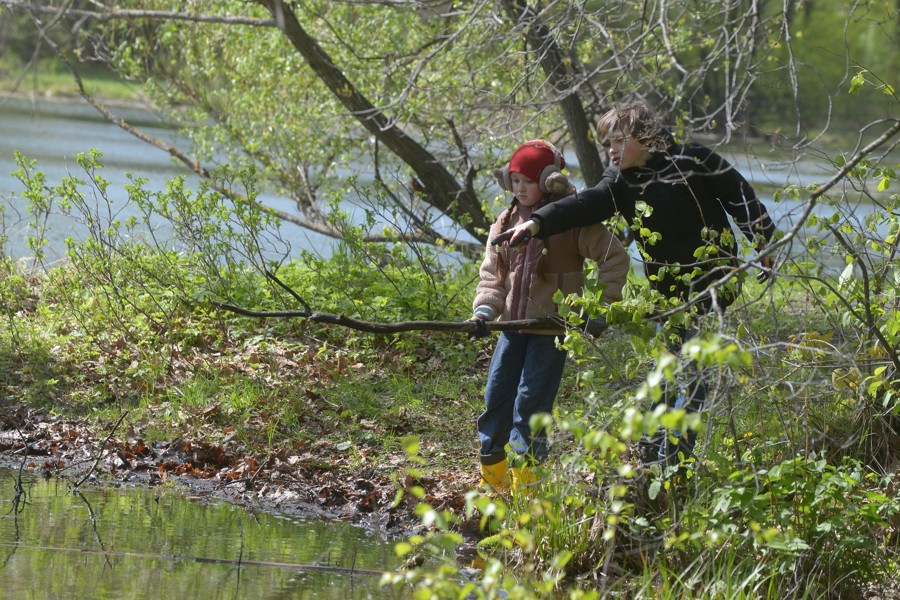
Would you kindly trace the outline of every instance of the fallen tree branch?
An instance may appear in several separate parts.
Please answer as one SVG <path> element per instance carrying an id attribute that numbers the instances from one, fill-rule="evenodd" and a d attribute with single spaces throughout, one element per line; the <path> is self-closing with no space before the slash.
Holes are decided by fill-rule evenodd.
<path id="1" fill-rule="evenodd" d="M 244 316 L 258 318 L 303 318 L 312 322 L 340 326 L 368 333 L 386 334 L 413 331 L 431 331 L 475 333 L 477 324 L 474 320 L 460 321 L 435 321 L 429 320 L 393 322 L 376 322 L 357 319 L 337 314 L 313 311 L 307 301 L 270 271 L 266 270 L 265 275 L 294 298 L 297 302 L 303 306 L 303 310 L 263 311 L 256 311 L 225 303 L 213 301 L 212 306 Z M 569 327 L 560 317 L 552 318 L 548 318 L 505 321 L 495 321 L 487 323 L 488 331 L 519 331 L 556 329 L 561 331 Z M 602 319 L 589 319 L 590 326 L 586 331 L 595 337 L 608 327 Z"/>
<path id="2" fill-rule="evenodd" d="M 425 320 L 420 321 L 378 322 L 360 320 L 337 314 L 302 310 L 270 311 L 254 311 L 224 303 L 212 302 L 213 306 L 248 317 L 265 318 L 304 318 L 312 322 L 341 326 L 369 333 L 396 333 L 420 330 L 475 333 L 475 321 L 454 322 Z M 561 320 L 546 318 L 509 321 L 490 322 L 487 327 L 492 331 L 512 331 L 554 328 L 559 329 L 564 326 Z"/>

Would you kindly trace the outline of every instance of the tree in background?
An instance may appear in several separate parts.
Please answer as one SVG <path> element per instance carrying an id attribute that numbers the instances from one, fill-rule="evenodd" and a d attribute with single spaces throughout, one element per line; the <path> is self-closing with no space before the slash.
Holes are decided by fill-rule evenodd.
<path id="1" fill-rule="evenodd" d="M 192 240 L 191 251 L 142 243 L 132 222 L 108 223 L 93 213 L 107 191 L 95 153 L 77 161 L 87 177 L 53 186 L 24 159 L 19 173 L 37 230 L 51 211 L 64 206 L 95 228 L 47 277 L 64 291 L 51 295 L 68 339 L 86 340 L 105 357 L 121 356 L 102 385 L 116 392 L 120 370 L 167 371 L 186 345 L 206 343 L 200 325 L 215 300 L 275 311 L 306 297 L 324 311 L 375 320 L 446 319 L 468 314 L 466 280 L 452 272 L 444 281 L 431 256 L 397 244 L 365 244 L 362 238 L 444 241 L 463 231 L 480 240 L 495 205 L 488 172 L 524 137 L 547 137 L 567 150 L 574 171 L 589 184 L 603 168 L 592 135 L 592 121 L 610 102 L 639 97 L 663 108 L 677 133 L 748 145 L 743 161 L 777 150 L 788 166 L 764 192 L 783 213 L 779 268 L 764 285 L 744 277 L 744 292 L 725 318 L 704 320 L 702 334 L 675 356 L 647 318 L 665 310 L 675 323 L 684 313 L 630 287 L 623 302 L 603 308 L 593 287 L 580 297 L 558 299 L 572 327 L 565 343 L 576 368 L 566 406 L 538 423 L 560 439 L 561 454 L 534 497 L 505 508 L 496 498 L 478 497 L 478 507 L 501 522 L 492 551 L 546 588 L 572 583 L 572 597 L 598 597 L 575 587 L 618 586 L 616 572 L 644 575 L 634 597 L 862 597 L 862 586 L 897 571 L 897 473 L 900 462 L 900 295 L 897 176 L 896 15 L 894 2 L 657 1 L 526 4 L 519 2 L 134 2 L 111 11 L 73 2 L 65 11 L 15 0 L 0 1 L 18 20 L 26 15 L 77 76 L 84 61 L 100 61 L 139 85 L 183 135 L 180 147 L 158 144 L 206 177 L 195 193 L 180 179 L 158 194 L 136 179 L 128 193 L 145 215 L 175 217 L 180 238 Z M 261 281 L 233 250 L 254 247 L 272 222 L 252 210 L 262 184 L 292 199 L 297 211 L 265 214 L 343 238 L 333 262 L 306 255 L 278 271 L 295 295 Z M 627 446 L 660 425 L 672 430 L 698 429 L 698 461 L 671 471 L 638 470 Z M 711 375 L 706 415 L 646 412 L 640 408 L 699 365 Z M 392 236 L 382 236 L 374 219 L 353 226 L 328 204 L 336 199 L 377 203 L 382 197 L 400 215 Z M 580 334 L 584 314 L 605 314 L 613 329 L 599 344 Z M 531 598 L 536 586 L 502 579 L 498 561 L 478 585 L 519 588 L 510 597 Z M 420 583 L 460 596 L 457 570 L 433 578 L 426 560 Z M 477 363 L 472 345 L 447 343 L 438 352 L 442 364 L 467 352 L 465 364 Z M 791 158 L 819 153 L 821 170 L 801 174 Z M 826 134 L 858 129 L 848 140 L 818 149 Z M 17 324 L 21 307 L 8 301 L 7 324 Z M 241 336 L 242 325 L 222 327 L 221 336 Z M 745 275 L 749 261 L 716 283 Z M 446 214 L 458 229 L 438 228 Z M 111 120 L 116 114 L 85 94 Z M 18 288 L 8 285 L 7 298 L 19 299 Z M 444 516 L 422 511 L 435 525 Z M 417 374 L 432 363 L 413 362 Z M 287 329 L 265 330 L 272 339 Z"/>
<path id="2" fill-rule="evenodd" d="M 529 137 L 549 138 L 574 156 L 570 168 L 588 185 L 598 180 L 605 163 L 593 139 L 593 122 L 612 102 L 640 96 L 676 116 L 687 131 L 712 133 L 727 141 L 737 130 L 764 133 L 793 130 L 792 140 L 803 140 L 808 124 L 828 123 L 822 99 L 837 98 L 854 64 L 869 64 L 873 73 L 897 66 L 896 53 L 879 51 L 896 45 L 891 2 L 876 0 L 846 8 L 839 2 L 809 4 L 760 0 L 652 2 L 554 2 L 534 6 L 518 0 L 459 2 L 438 1 L 374 3 L 340 2 L 207 2 L 139 1 L 102 12 L 91 2 L 58 9 L 16 0 L 3 0 L 0 5 L 19 18 L 29 13 L 40 36 L 17 32 L 28 39 L 47 39 L 70 64 L 99 60 L 127 79 L 140 82 L 151 100 L 192 144 L 180 150 L 202 175 L 214 163 L 255 164 L 273 189 L 294 201 L 296 213 L 280 213 L 284 219 L 338 237 L 323 208 L 331 198 L 356 196 L 348 181 L 378 189 L 405 218 L 398 234 L 435 240 L 457 236 L 438 225 L 444 215 L 482 242 L 497 198 L 489 174 L 513 142 Z M 881 114 L 889 101 L 876 97 L 864 102 Z M 812 38 L 828 46 L 832 60 L 807 41 Z M 822 81 L 813 85 L 809 73 Z"/>

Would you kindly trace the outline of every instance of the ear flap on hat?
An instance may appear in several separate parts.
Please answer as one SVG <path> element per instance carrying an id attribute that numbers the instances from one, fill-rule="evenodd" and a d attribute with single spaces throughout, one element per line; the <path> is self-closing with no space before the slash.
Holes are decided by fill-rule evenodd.
<path id="1" fill-rule="evenodd" d="M 569 190 L 570 186 L 567 177 L 561 173 L 561 169 L 565 167 L 565 161 L 561 152 L 552 144 L 543 140 L 535 140 L 527 143 L 552 151 L 554 159 L 554 164 L 548 166 L 543 169 L 540 175 L 539 184 L 541 190 L 546 193 L 555 194 L 563 193 Z"/>
<path id="2" fill-rule="evenodd" d="M 505 191 L 512 191 L 512 185 L 509 170 L 509 166 L 508 163 L 501 168 L 497 168 L 492 172 L 500 188 Z"/>
<path id="3" fill-rule="evenodd" d="M 562 194 L 570 191 L 572 187 L 566 176 L 553 166 L 549 166 L 542 171 L 540 186 L 543 192 L 551 194 Z"/>
<path id="4" fill-rule="evenodd" d="M 538 183 L 541 190 L 546 193 L 552 193 L 546 186 L 548 178 L 560 172 L 556 165 L 548 165 L 542 169 L 540 174 Z"/>

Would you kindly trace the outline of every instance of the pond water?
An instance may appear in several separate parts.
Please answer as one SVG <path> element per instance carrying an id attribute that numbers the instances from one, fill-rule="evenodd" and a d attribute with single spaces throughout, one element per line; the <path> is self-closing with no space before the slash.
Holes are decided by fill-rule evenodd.
<path id="1" fill-rule="evenodd" d="M 138 139 L 102 118 L 94 109 L 83 102 L 59 102 L 0 97 L 0 208 L 4 208 L 1 234 L 7 234 L 6 254 L 19 260 L 34 255 L 27 243 L 28 226 L 25 206 L 21 198 L 22 184 L 10 174 L 15 170 L 14 154 L 16 150 L 37 161 L 37 169 L 45 173 L 49 184 L 58 184 L 67 173 L 85 177 L 74 162 L 76 154 L 95 148 L 103 153 L 103 176 L 110 181 L 110 197 L 124 204 L 128 197 L 124 189 L 129 172 L 148 179 L 148 190 L 164 190 L 166 181 L 180 175 L 186 176 L 189 189 L 196 189 L 199 179 L 183 165 L 174 161 L 168 154 Z M 833 172 L 826 160 L 809 157 L 796 161 L 767 149 L 748 152 L 742 149 L 732 152 L 722 151 L 752 182 L 781 229 L 788 229 L 801 211 L 803 204 L 788 200 L 775 203 L 771 197 L 774 190 L 789 184 L 801 186 L 828 181 Z M 291 247 L 285 254 L 295 257 L 300 250 L 310 250 L 328 256 L 335 242 L 330 238 L 286 223 L 282 228 L 282 237 Z M 52 215 L 48 224 L 49 244 L 46 250 L 49 261 L 64 257 L 64 239 L 70 236 L 78 237 L 79 224 L 62 215 Z M 168 143 L 176 142 L 175 130 L 167 128 L 149 111 L 116 108 L 116 113 L 148 134 Z M 262 193 L 259 199 L 280 211 L 295 212 L 291 200 Z M 348 202 L 343 209 L 357 216 L 352 220 L 361 221 L 361 212 Z M 825 217 L 833 213 L 833 207 L 819 205 L 815 213 Z M 861 215 L 870 210 L 870 205 L 861 202 L 851 210 Z M 117 218 L 122 219 L 130 215 L 129 208 L 119 205 Z"/>
<path id="2" fill-rule="evenodd" d="M 27 242 L 27 236 L 34 233 L 28 223 L 22 183 L 11 174 L 16 171 L 15 150 L 37 162 L 35 169 L 45 174 L 48 185 L 58 185 L 68 174 L 85 180 L 86 174 L 77 166 L 76 155 L 96 149 L 102 152 L 100 175 L 110 182 L 109 197 L 114 203 L 114 216 L 121 220 L 131 216 L 141 216 L 127 202 L 128 173 L 148 180 L 146 190 L 165 191 L 167 181 L 179 176 L 186 177 L 188 189 L 198 190 L 200 178 L 165 152 L 142 141 L 106 120 L 93 108 L 83 102 L 30 101 L 19 98 L 0 98 L 0 208 L 4 209 L 2 228 L 7 238 L 5 250 L 7 255 L 17 259 L 26 259 L 34 255 Z M 48 218 L 46 256 L 50 263 L 65 256 L 65 238 L 81 238 L 87 229 L 69 216 L 56 213 Z M 148 135 L 167 143 L 177 143 L 176 132 L 168 128 L 149 111 L 132 108 L 116 108 L 115 113 Z M 296 249 L 317 249 L 328 255 L 333 243 L 332 238 L 296 227 L 289 227 L 289 243 Z M 292 202 L 282 198 L 261 194 L 259 199 L 276 209 L 293 212 Z M 165 238 L 166 223 L 154 223 L 154 230 Z"/>
<path id="3" fill-rule="evenodd" d="M 165 191 L 167 181 L 184 176 L 189 190 L 198 190 L 201 178 L 166 152 L 143 141 L 104 119 L 93 107 L 78 101 L 30 100 L 0 96 L 0 235 L 6 235 L 5 253 L 13 258 L 26 260 L 34 255 L 26 237 L 34 233 L 28 224 L 27 204 L 22 197 L 24 186 L 13 174 L 16 169 L 15 151 L 37 162 L 34 169 L 45 173 L 47 185 L 58 185 L 68 174 L 85 180 L 86 175 L 76 162 L 76 155 L 96 149 L 102 153 L 100 175 L 110 182 L 108 195 L 113 204 L 112 215 L 121 222 L 131 216 L 143 217 L 136 209 L 128 205 L 128 195 L 124 186 L 129 183 L 128 174 L 147 179 L 146 190 Z M 303 249 L 326 257 L 330 255 L 336 243 L 332 238 L 286 222 L 271 242 L 270 257 L 276 260 L 284 256 L 297 257 Z M 68 215 L 51 214 L 46 225 L 46 258 L 50 263 L 65 256 L 67 237 L 81 238 L 88 229 Z M 186 143 L 179 143 L 175 130 L 165 126 L 153 112 L 134 108 L 114 108 L 115 114 L 153 138 L 186 150 Z M 257 198 L 266 206 L 291 214 L 296 214 L 296 207 L 290 199 L 262 191 Z M 340 205 L 352 223 L 361 224 L 367 219 L 364 208 L 355 198 L 349 198 Z M 444 216 L 436 221 L 435 228 L 446 235 L 458 235 L 458 227 Z M 165 239 L 168 226 L 165 222 L 151 223 L 155 237 Z M 357 178 L 361 186 L 372 180 L 364 175 Z M 376 219 L 375 231 L 388 223 Z M 461 240 L 475 240 L 463 231 Z M 349 176 L 351 171 L 336 170 Z"/>
<path id="4" fill-rule="evenodd" d="M 93 486 L 74 491 L 67 481 L 23 476 L 24 504 L 15 505 L 17 472 L 0 470 L 0 598 L 89 598 L 93 599 L 158 598 L 204 599 L 211 598 L 300 598 L 346 600 L 377 598 L 410 598 L 410 591 L 379 586 L 380 572 L 398 567 L 392 544 L 353 526 L 263 513 L 254 514 L 233 505 L 204 503 L 167 488 Z"/>

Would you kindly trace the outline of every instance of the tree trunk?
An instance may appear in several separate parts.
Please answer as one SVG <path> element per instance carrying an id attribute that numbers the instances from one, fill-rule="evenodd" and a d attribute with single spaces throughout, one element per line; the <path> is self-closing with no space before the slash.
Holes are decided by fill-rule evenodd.
<path id="1" fill-rule="evenodd" d="M 490 223 L 474 190 L 464 188 L 434 155 L 408 135 L 365 97 L 359 91 L 347 78 L 322 47 L 302 27 L 289 3 L 279 0 L 259 0 L 271 13 L 284 33 L 296 49 L 331 91 L 366 129 L 413 170 L 424 188 L 424 193 L 429 203 L 441 210 L 463 225 L 467 231 L 481 241 L 486 241 L 485 234 L 477 231 L 489 229 Z"/>
<path id="2" fill-rule="evenodd" d="M 589 120 L 578 92 L 578 81 L 570 68 L 566 66 L 565 55 L 557 43 L 550 30 L 539 18 L 532 8 L 518 0 L 504 0 L 503 4 L 510 18 L 515 22 L 526 26 L 526 37 L 530 46 L 537 55 L 542 68 L 554 90 L 570 135 L 572 139 L 576 155 L 586 184 L 592 186 L 599 182 L 605 167 L 595 142 L 593 132 L 594 126 Z"/>

